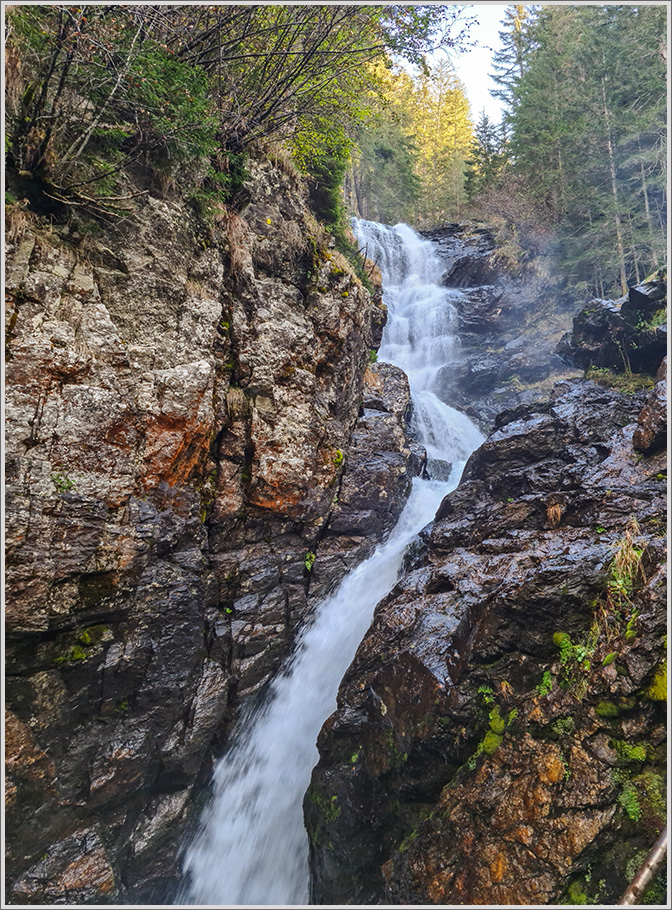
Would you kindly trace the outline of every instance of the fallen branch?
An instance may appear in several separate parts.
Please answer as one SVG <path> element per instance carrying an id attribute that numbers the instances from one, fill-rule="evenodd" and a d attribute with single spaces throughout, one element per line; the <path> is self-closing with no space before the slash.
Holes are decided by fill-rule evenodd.
<path id="1" fill-rule="evenodd" d="M 665 862 L 667 850 L 667 826 L 666 824 L 657 840 L 638 871 L 618 902 L 618 905 L 632 905 L 641 903 L 640 899 L 646 889 L 651 883 Z"/>

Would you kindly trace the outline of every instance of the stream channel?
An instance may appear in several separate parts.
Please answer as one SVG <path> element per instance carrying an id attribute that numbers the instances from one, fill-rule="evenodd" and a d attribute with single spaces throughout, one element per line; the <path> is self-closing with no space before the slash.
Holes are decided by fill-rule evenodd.
<path id="1" fill-rule="evenodd" d="M 336 592 L 321 603 L 312 621 L 306 625 L 284 670 L 274 681 L 263 704 L 240 718 L 229 749 L 215 767 L 212 797 L 203 814 L 198 832 L 184 851 L 185 882 L 177 902 L 189 905 L 304 905 L 309 903 L 308 838 L 303 824 L 302 801 L 318 756 L 315 743 L 322 724 L 335 709 L 338 686 L 370 624 L 375 606 L 396 583 L 406 547 L 432 519 L 444 496 L 457 486 L 467 457 L 484 439 L 469 418 L 439 399 L 433 390 L 439 369 L 459 357 L 456 310 L 450 301 L 462 292 L 439 286 L 445 266 L 435 254 L 434 244 L 421 238 L 407 225 L 388 226 L 355 219 L 353 228 L 361 247 L 381 269 L 388 317 L 378 357 L 402 368 L 408 376 L 412 395 L 414 434 L 427 451 L 430 480 L 414 478 L 411 495 L 395 527 L 371 557 L 347 575 Z"/>

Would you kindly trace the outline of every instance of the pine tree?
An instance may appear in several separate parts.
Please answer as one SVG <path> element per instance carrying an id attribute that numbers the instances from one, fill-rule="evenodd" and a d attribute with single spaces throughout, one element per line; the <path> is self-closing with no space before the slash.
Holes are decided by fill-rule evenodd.
<path id="1" fill-rule="evenodd" d="M 465 187 L 468 198 L 471 199 L 497 183 L 501 179 L 503 170 L 508 162 L 507 141 L 505 126 L 493 123 L 483 109 L 475 130 L 473 147 L 467 162 L 466 180 Z"/>

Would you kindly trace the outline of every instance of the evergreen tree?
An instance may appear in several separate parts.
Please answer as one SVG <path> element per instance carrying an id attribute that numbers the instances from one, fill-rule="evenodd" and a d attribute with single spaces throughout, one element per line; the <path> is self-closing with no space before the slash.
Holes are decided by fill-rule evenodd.
<path id="1" fill-rule="evenodd" d="M 415 143 L 419 151 L 417 170 L 421 183 L 421 193 L 416 218 L 419 224 L 432 223 L 459 216 L 466 200 L 464 181 L 465 161 L 472 143 L 473 129 L 465 89 L 448 61 L 443 61 L 416 81 L 411 108 Z"/>
<path id="2" fill-rule="evenodd" d="M 501 96 L 509 103 L 507 118 L 511 131 L 511 151 L 515 169 L 538 204 L 546 206 L 556 221 L 559 243 L 560 266 L 577 289 L 601 296 L 623 292 L 661 262 L 665 247 L 665 65 L 664 58 L 665 12 L 663 6 L 549 6 L 536 11 L 527 26 L 525 53 L 517 59 L 521 66 L 500 70 Z"/>
<path id="3" fill-rule="evenodd" d="M 499 33 L 500 45 L 496 58 L 493 62 L 493 71 L 491 78 L 502 87 L 495 90 L 491 90 L 491 94 L 509 106 L 513 104 L 516 88 L 524 74 L 527 59 L 534 44 L 532 27 L 539 7 L 518 4 L 508 7 L 505 11 L 501 29 Z"/>
<path id="4" fill-rule="evenodd" d="M 467 166 L 465 187 L 468 198 L 471 199 L 497 183 L 502 177 L 502 173 L 508 161 L 507 142 L 505 127 L 492 122 L 483 109 L 475 130 L 473 146 L 467 162 Z"/>

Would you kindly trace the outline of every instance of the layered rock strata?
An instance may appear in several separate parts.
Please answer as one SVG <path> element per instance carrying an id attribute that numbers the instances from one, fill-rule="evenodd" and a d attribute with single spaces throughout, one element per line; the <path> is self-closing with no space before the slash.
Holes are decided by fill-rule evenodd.
<path id="1" fill-rule="evenodd" d="M 327 904 L 522 904 L 615 902 L 662 827 L 665 808 L 666 632 L 666 453 L 633 445 L 645 426 L 657 439 L 663 414 L 654 417 L 644 391 L 632 397 L 582 379 L 559 383 L 550 399 L 501 413 L 492 434 L 468 462 L 460 486 L 442 502 L 434 524 L 408 558 L 405 576 L 378 606 L 371 627 L 340 687 L 337 712 L 326 722 L 319 739 L 320 758 L 303 806 L 311 840 L 312 901 Z"/>
<path id="2" fill-rule="evenodd" d="M 163 901 L 173 885 L 180 835 L 240 700 L 259 691 L 280 665 L 311 606 L 307 554 L 318 551 L 325 533 L 337 550 L 347 486 L 343 474 L 351 459 L 350 441 L 362 407 L 364 375 L 385 315 L 378 295 L 373 299 L 307 209 L 305 191 L 297 176 L 262 161 L 252 161 L 246 188 L 246 206 L 239 214 L 217 207 L 207 222 L 178 200 L 143 197 L 133 214 L 113 230 L 81 219 L 78 226 L 52 225 L 16 208 L 8 214 L 6 376 L 7 632 L 7 863 L 9 899 L 18 903 Z M 391 383 L 382 419 L 356 431 L 355 466 L 367 434 L 370 460 L 390 450 L 391 478 L 413 470 L 404 431 L 408 395 L 399 376 L 370 369 L 366 387 Z M 355 505 L 370 512 L 366 536 L 384 532 L 403 503 L 399 497 Z M 321 589 L 334 585 L 346 564 L 364 555 L 365 549 L 320 571 Z"/>

